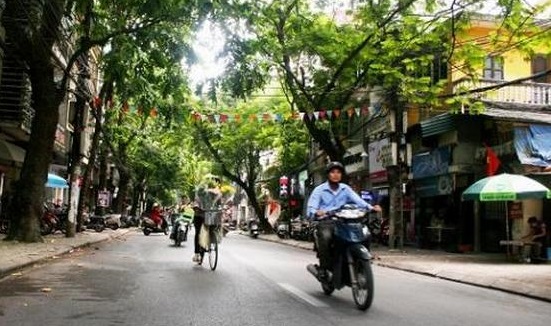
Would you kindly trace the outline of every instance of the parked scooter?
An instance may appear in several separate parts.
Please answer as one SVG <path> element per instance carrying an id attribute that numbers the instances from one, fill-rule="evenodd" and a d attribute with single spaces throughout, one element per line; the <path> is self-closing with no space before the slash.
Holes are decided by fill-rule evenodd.
<path id="1" fill-rule="evenodd" d="M 277 225 L 276 229 L 276 233 L 280 239 L 285 239 L 289 238 L 290 234 L 289 229 L 289 223 L 287 222 L 279 222 Z"/>
<path id="2" fill-rule="evenodd" d="M 142 223 L 142 227 L 144 235 L 148 236 L 152 233 L 163 233 L 167 236 L 169 234 L 169 230 L 168 223 L 165 217 L 161 215 L 162 221 L 160 228 L 151 218 L 147 217 L 143 218 Z"/>
<path id="3" fill-rule="evenodd" d="M 65 234 L 68 220 L 68 213 L 67 208 L 58 208 L 56 209 L 45 204 L 44 205 L 44 210 L 40 222 L 40 229 L 42 235 L 52 234 L 59 230 L 61 232 Z"/>
<path id="4" fill-rule="evenodd" d="M 372 256 L 369 250 L 369 241 L 370 235 L 368 227 L 365 224 L 366 211 L 353 207 L 355 206 L 345 205 L 341 209 L 327 214 L 324 219 L 330 219 L 335 221 L 334 238 L 336 248 L 333 268 L 329 271 L 327 276 L 323 278 L 319 276 L 319 267 L 313 264 L 307 265 L 307 270 L 318 279 L 321 284 L 323 290 L 326 295 L 331 295 L 335 289 L 341 289 L 346 286 L 351 287 L 354 300 L 358 309 L 363 310 L 367 310 L 372 304 L 374 293 L 374 283 L 371 265 Z"/>
<path id="5" fill-rule="evenodd" d="M 250 236 L 254 238 L 258 238 L 259 234 L 259 227 L 257 219 L 251 218 L 249 222 L 249 232 Z"/>
<path id="6" fill-rule="evenodd" d="M 121 225 L 121 218 L 120 214 L 109 214 L 105 215 L 97 215 L 91 216 L 86 228 L 95 230 L 97 232 L 103 232 L 106 228 L 110 228 L 113 230 L 117 230 Z"/>

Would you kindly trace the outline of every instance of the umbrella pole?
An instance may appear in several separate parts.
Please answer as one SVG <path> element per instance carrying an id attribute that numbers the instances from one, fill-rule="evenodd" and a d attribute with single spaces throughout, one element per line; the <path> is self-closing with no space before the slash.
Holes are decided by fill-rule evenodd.
<path id="1" fill-rule="evenodd" d="M 508 243 L 510 239 L 509 234 L 509 222 L 508 201 L 505 201 L 506 222 L 506 239 Z M 510 250 L 511 246 L 509 245 L 507 245 L 507 255 L 509 258 L 511 254 Z"/>

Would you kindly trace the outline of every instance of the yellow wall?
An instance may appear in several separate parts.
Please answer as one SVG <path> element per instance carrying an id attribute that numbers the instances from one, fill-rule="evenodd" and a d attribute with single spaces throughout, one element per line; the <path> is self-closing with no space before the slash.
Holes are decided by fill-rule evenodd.
<path id="1" fill-rule="evenodd" d="M 504 59 L 504 80 L 512 80 L 528 76 L 532 74 L 531 67 L 531 61 L 527 54 L 526 54 L 514 49 L 500 54 Z M 466 31 L 465 35 L 459 35 L 457 43 L 462 44 L 468 42 L 489 43 L 490 34 L 496 30 L 495 26 L 491 26 L 491 24 L 487 22 L 473 22 L 472 26 Z M 451 81 L 455 81 L 465 76 L 466 75 L 462 72 L 452 68 Z M 551 54 L 551 49 L 540 46 L 535 46 L 535 54 Z M 484 62 L 481 62 L 479 67 L 477 67 L 476 72 L 482 77 Z M 492 46 L 484 44 L 485 49 L 488 54 L 492 52 Z M 511 46 L 505 46 L 506 48 Z"/>

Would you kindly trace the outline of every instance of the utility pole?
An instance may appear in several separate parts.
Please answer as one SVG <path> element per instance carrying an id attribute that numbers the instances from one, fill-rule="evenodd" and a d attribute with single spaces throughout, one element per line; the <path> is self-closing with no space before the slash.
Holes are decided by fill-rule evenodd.
<path id="1" fill-rule="evenodd" d="M 390 122 L 395 126 L 390 136 L 391 144 L 391 153 L 392 161 L 391 165 L 387 167 L 390 203 L 389 208 L 389 245 L 390 249 L 403 248 L 403 237 L 404 233 L 403 226 L 403 193 L 402 189 L 403 179 L 403 159 L 401 153 L 401 149 L 404 144 L 404 123 L 403 119 L 404 111 L 404 106 L 399 97 L 397 86 L 393 86 L 389 91 L 387 95 L 387 101 L 391 114 L 390 119 L 394 120 Z"/>

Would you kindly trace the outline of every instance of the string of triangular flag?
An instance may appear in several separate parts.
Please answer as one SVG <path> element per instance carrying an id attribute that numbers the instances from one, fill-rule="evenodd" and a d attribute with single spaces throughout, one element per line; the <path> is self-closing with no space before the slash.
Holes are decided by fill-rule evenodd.
<path id="1" fill-rule="evenodd" d="M 360 108 L 356 107 L 356 108 L 325 110 L 314 111 L 307 113 L 303 112 L 287 113 L 289 114 L 273 113 L 243 114 L 235 113 L 205 114 L 197 112 L 193 112 L 191 117 L 193 122 L 207 122 L 219 124 L 223 123 L 232 122 L 238 123 L 247 121 L 254 122 L 282 122 L 286 120 L 298 120 L 303 121 L 307 120 L 312 121 L 332 121 L 347 116 L 348 118 L 357 117 L 368 117 L 378 112 L 381 107 L 364 107 Z"/>
<path id="2" fill-rule="evenodd" d="M 205 114 L 194 111 L 191 115 L 192 122 L 207 122 L 219 124 L 223 123 L 232 122 L 238 123 L 247 121 L 254 122 L 282 122 L 287 120 L 312 121 L 333 121 L 347 116 L 348 118 L 357 117 L 368 117 L 378 113 L 381 108 L 380 104 L 375 106 L 354 107 L 346 109 L 335 109 L 329 110 L 323 109 L 311 112 L 296 112 L 284 114 L 278 113 L 268 113 L 268 112 L 253 114 L 225 113 L 213 114 Z M 152 117 L 157 117 L 159 111 L 154 107 L 149 110 L 145 110 L 140 107 L 131 107 L 126 101 L 122 103 L 122 112 L 127 113 L 132 112 L 136 112 L 140 115 L 147 114 Z M 92 107 L 97 107 L 101 106 L 101 100 L 97 97 L 90 102 Z M 108 106 L 112 107 L 113 103 L 108 100 Z"/>

